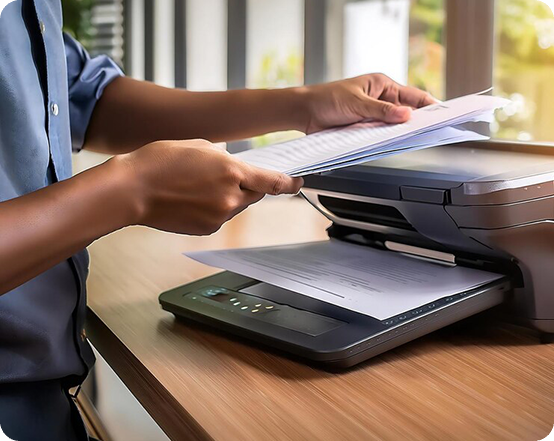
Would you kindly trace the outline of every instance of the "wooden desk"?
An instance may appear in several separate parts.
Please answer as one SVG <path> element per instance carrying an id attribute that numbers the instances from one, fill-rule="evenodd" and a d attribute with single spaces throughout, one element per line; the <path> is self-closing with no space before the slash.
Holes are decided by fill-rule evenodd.
<path id="1" fill-rule="evenodd" d="M 213 270 L 183 257 L 182 251 L 265 245 L 323 239 L 328 222 L 301 199 L 266 200 L 240 215 L 211 238 L 195 238 L 166 234 L 143 228 L 129 228 L 99 240 L 90 247 L 92 262 L 89 284 L 89 337 L 127 386 L 172 440 L 262 441 L 279 440 L 442 440 L 503 440 L 536 441 L 545 437 L 554 423 L 554 345 L 540 345 L 533 331 L 502 323 L 489 313 L 438 332 L 378 357 L 353 370 L 337 374 L 322 371 L 196 326 L 184 324 L 159 308 L 157 297 L 162 291 L 211 274 Z"/>

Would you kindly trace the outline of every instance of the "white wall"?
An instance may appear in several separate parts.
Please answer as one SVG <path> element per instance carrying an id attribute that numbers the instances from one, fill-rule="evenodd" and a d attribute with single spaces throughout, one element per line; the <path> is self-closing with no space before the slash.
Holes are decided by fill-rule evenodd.
<path id="1" fill-rule="evenodd" d="M 403 84 L 407 84 L 408 76 L 409 22 L 410 0 L 399 0 L 375 1 L 371 0 L 346 4 L 344 20 L 344 76 L 349 77 L 372 72 L 380 72 Z"/>
<path id="2" fill-rule="evenodd" d="M 158 84 L 168 87 L 174 87 L 175 83 L 174 44 L 174 6 L 175 8 L 174 0 L 158 0 L 154 2 L 154 81 Z"/>
<path id="3" fill-rule="evenodd" d="M 283 64 L 292 52 L 303 58 L 304 30 L 304 0 L 248 0 L 247 29 L 247 87 L 256 87 L 256 77 L 260 71 L 263 57 L 273 52 L 278 63 Z"/>
<path id="4" fill-rule="evenodd" d="M 191 90 L 225 90 L 227 86 L 227 0 L 187 0 L 187 88 Z"/>

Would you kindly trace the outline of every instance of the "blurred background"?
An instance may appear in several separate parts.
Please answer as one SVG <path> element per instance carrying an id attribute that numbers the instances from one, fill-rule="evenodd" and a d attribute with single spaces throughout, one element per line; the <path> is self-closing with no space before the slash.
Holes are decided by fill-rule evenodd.
<path id="1" fill-rule="evenodd" d="M 108 53 L 132 77 L 149 80 L 168 87 L 185 87 L 191 90 L 224 90 L 230 88 L 284 87 L 328 81 L 370 72 L 383 72 L 399 82 L 426 89 L 438 98 L 445 99 L 494 87 L 494 94 L 510 98 L 513 103 L 499 113 L 492 129 L 492 137 L 519 141 L 554 142 L 554 72 L 554 27 L 553 0 L 140 0 L 63 0 L 65 30 L 78 38 L 92 54 Z M 169 440 L 98 353 L 98 362 L 84 389 L 95 405 L 109 434 L 103 439 L 165 441 Z M 230 144 L 231 152 L 301 135 L 288 132 L 267 135 L 251 140 Z M 73 158 L 78 172 L 106 158 L 83 151 Z"/>
<path id="2" fill-rule="evenodd" d="M 223 90 L 229 88 L 283 87 L 332 80 L 368 72 L 383 72 L 398 81 L 422 88 L 443 99 L 494 86 L 494 94 L 510 98 L 514 103 L 499 114 L 492 128 L 493 137 L 524 141 L 554 141 L 554 106 L 548 101 L 554 97 L 554 16 L 550 0 L 188 0 L 63 0 L 66 30 L 76 36 L 93 54 L 107 53 L 120 64 L 128 75 L 172 87 L 186 87 L 192 90 Z M 287 133 L 268 135 L 234 147 L 240 149 L 298 135 Z"/>

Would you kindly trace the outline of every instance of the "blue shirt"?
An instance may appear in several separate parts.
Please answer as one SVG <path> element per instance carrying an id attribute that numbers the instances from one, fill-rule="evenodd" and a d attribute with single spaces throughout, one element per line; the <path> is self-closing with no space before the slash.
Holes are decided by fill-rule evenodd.
<path id="1" fill-rule="evenodd" d="M 81 148 L 92 112 L 105 87 L 122 72 L 108 57 L 91 58 L 77 42 L 62 32 L 62 12 L 60 0 L 16 0 L 5 7 L 0 16 L 0 203 L 40 189 L 49 184 L 72 177 L 71 150 Z M 85 285 L 88 268 L 88 257 L 85 250 L 10 292 L 0 296 L 0 383 L 69 378 L 76 383 L 86 374 L 95 359 L 83 333 L 86 308 Z M 0 262 L 4 266 L 10 262 Z"/>

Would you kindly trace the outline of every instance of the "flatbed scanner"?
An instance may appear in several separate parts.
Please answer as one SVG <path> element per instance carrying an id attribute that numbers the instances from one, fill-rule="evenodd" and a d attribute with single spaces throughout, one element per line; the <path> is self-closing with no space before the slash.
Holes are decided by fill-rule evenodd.
<path id="1" fill-rule="evenodd" d="M 336 306 L 298 293 L 227 271 L 163 293 L 159 299 L 162 307 L 180 318 L 199 322 L 328 366 L 348 367 L 433 331 L 497 305 L 504 303 L 517 319 L 540 331 L 544 341 L 551 341 L 554 328 L 554 146 L 501 142 L 477 142 L 412 151 L 361 165 L 306 177 L 302 195 L 333 223 L 327 232 L 332 239 L 374 248 L 386 253 L 399 252 L 426 260 L 432 265 L 461 265 L 496 273 L 502 276 L 493 282 L 451 295 L 383 320 Z M 236 302 L 264 305 L 269 313 L 256 316 L 233 306 Z"/>

